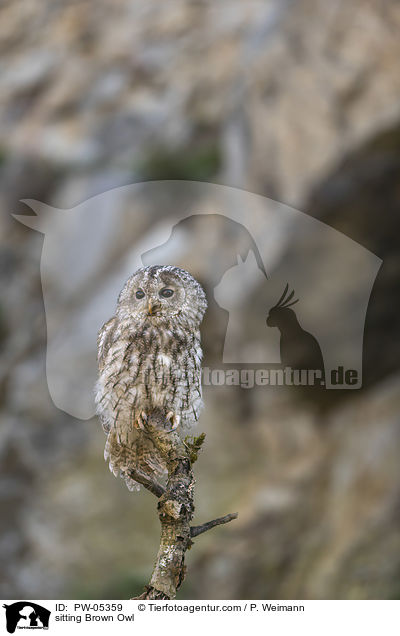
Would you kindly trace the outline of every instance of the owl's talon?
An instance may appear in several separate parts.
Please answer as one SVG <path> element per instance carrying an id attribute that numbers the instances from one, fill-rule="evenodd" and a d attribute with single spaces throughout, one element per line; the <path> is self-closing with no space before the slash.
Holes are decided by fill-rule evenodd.
<path id="1" fill-rule="evenodd" d="M 177 429 L 175 428 L 178 428 L 180 422 L 180 418 L 178 414 L 177 416 L 173 411 L 169 411 L 166 416 L 166 420 L 170 422 L 171 426 L 170 430 L 173 431 Z"/>
<path id="2" fill-rule="evenodd" d="M 136 428 L 141 430 L 145 430 L 145 425 L 147 422 L 148 417 L 146 413 L 143 410 L 139 415 L 136 422 L 135 421 L 135 426 Z"/>

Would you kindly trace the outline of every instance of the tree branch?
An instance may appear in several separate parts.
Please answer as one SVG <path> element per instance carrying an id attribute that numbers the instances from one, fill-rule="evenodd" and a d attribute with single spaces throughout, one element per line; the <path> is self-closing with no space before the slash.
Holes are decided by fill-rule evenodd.
<path id="1" fill-rule="evenodd" d="M 165 493 L 165 489 L 158 482 L 154 481 L 147 475 L 138 469 L 136 468 L 131 468 L 125 473 L 148 490 L 158 498 L 159 498 Z"/>
<path id="2" fill-rule="evenodd" d="M 193 538 L 219 525 L 225 524 L 238 517 L 238 513 L 232 513 L 205 523 L 197 526 L 192 526 L 190 529 L 191 537 Z"/>
<path id="3" fill-rule="evenodd" d="M 149 414 L 144 424 L 145 432 L 165 460 L 168 472 L 168 476 L 166 489 L 152 481 L 150 477 L 136 471 L 129 471 L 131 476 L 158 497 L 158 513 L 161 525 L 161 536 L 159 549 L 149 584 L 139 599 L 173 599 L 185 576 L 184 560 L 186 551 L 193 543 L 191 539 L 216 526 L 226 523 L 237 517 L 237 512 L 199 526 L 190 527 L 194 511 L 194 488 L 195 482 L 192 465 L 204 440 L 204 434 L 192 441 L 183 441 L 175 431 L 171 431 L 161 412 L 156 410 Z"/>

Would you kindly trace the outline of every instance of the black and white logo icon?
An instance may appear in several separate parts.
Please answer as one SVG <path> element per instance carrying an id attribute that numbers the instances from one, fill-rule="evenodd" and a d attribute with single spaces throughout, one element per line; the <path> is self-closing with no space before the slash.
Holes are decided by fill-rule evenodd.
<path id="1" fill-rule="evenodd" d="M 4 604 L 3 606 L 6 611 L 6 623 L 7 631 L 12 634 L 14 633 L 16 629 L 48 629 L 49 621 L 51 612 L 47 609 L 35 603 L 28 601 L 21 601 L 8 605 Z"/>

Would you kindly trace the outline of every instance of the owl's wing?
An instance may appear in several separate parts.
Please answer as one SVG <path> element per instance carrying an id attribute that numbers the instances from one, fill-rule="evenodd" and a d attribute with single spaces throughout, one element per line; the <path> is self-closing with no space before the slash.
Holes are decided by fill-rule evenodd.
<path id="1" fill-rule="evenodd" d="M 114 339 L 114 335 L 116 330 L 117 324 L 117 320 L 115 316 L 109 320 L 105 323 L 99 331 L 97 341 L 97 347 L 98 355 L 97 355 L 99 371 L 102 372 L 105 366 L 105 360 L 109 349 Z"/>

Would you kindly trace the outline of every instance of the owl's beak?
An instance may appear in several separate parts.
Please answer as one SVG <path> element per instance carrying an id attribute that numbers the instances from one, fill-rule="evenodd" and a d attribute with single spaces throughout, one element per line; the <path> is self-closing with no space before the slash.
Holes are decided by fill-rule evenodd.
<path id="1" fill-rule="evenodd" d="M 160 307 L 159 303 L 149 300 L 148 303 L 148 313 L 149 315 L 153 315 L 157 314 Z"/>

